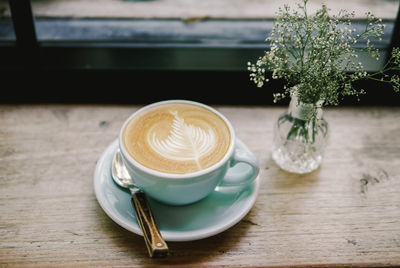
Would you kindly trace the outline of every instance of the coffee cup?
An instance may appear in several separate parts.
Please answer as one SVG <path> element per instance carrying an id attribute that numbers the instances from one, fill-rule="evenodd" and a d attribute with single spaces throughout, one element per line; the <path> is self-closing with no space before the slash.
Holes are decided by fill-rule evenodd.
<path id="1" fill-rule="evenodd" d="M 252 182 L 257 176 L 259 172 L 259 163 L 257 157 L 235 137 L 235 132 L 230 122 L 219 112 L 211 107 L 197 102 L 184 100 L 169 100 L 155 103 L 145 106 L 134 113 L 124 122 L 119 135 L 119 146 L 124 163 L 135 184 L 149 196 L 161 202 L 172 205 L 185 205 L 201 200 L 214 191 L 217 186 L 226 187 L 246 185 Z M 239 163 L 248 165 L 244 173 L 237 174 L 226 171 Z"/>

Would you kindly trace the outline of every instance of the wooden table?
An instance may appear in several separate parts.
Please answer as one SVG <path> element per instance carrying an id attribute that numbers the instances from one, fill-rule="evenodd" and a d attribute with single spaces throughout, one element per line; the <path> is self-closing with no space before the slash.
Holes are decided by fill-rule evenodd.
<path id="1" fill-rule="evenodd" d="M 96 199 L 93 188 L 93 175 L 97 160 L 105 149 L 117 136 L 122 123 L 139 106 L 85 105 L 2 105 L 0 109 L 0 267 L 107 267 L 177 265 L 182 267 L 245 266 L 304 266 L 323 267 L 350 266 L 355 267 L 400 266 L 400 107 L 351 107 L 327 108 L 324 115 L 330 126 L 330 142 L 322 167 L 309 175 L 296 175 L 281 171 L 271 159 L 272 125 L 285 108 L 277 107 L 251 107 L 217 106 L 216 108 L 230 119 L 240 138 L 259 156 L 261 165 L 261 187 L 255 205 L 245 218 L 227 231 L 212 237 L 198 241 L 168 243 L 172 254 L 166 259 L 149 259 L 142 237 L 127 231 L 115 223 L 103 212 Z"/>

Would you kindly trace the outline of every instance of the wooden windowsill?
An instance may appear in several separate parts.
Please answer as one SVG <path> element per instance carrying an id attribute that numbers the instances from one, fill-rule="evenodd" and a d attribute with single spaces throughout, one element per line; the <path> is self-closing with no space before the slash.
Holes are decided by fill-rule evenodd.
<path id="1" fill-rule="evenodd" d="M 315 172 L 305 175 L 290 174 L 279 169 L 270 157 L 274 121 L 286 108 L 263 106 L 214 106 L 231 121 L 238 137 L 259 157 L 261 165 L 259 194 L 254 206 L 244 219 L 223 233 L 199 241 L 170 243 L 171 257 L 157 261 L 149 258 L 142 237 L 127 231 L 112 221 L 103 211 L 97 202 L 93 188 L 93 175 L 97 160 L 109 144 L 116 139 L 123 121 L 140 106 L 120 105 L 0 105 L 0 266 L 11 267 L 91 267 L 153 266 L 164 264 L 184 267 L 245 266 L 283 266 L 344 267 L 400 266 L 400 135 L 400 107 L 340 107 L 324 109 L 324 115 L 330 126 L 330 141 L 322 166 Z"/>

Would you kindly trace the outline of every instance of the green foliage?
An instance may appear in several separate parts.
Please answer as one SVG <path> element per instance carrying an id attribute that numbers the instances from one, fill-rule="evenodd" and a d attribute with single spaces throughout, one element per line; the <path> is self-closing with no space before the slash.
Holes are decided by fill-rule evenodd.
<path id="1" fill-rule="evenodd" d="M 270 43 L 271 49 L 264 54 L 255 64 L 249 62 L 250 80 L 254 82 L 258 87 L 262 87 L 270 79 L 266 77 L 266 70 L 272 71 L 272 79 L 282 79 L 286 82 L 283 92 L 274 94 L 274 102 L 289 96 L 295 89 L 299 100 L 304 103 L 315 103 L 320 100 L 324 100 L 324 105 L 338 105 L 342 96 L 366 94 L 364 90 L 353 87 L 353 82 L 362 79 L 372 79 L 391 84 L 395 90 L 399 92 L 400 79 L 398 74 L 391 75 L 385 74 L 391 70 L 400 70 L 400 52 L 398 48 L 394 49 L 390 59 L 382 71 L 367 74 L 362 63 L 357 60 L 358 56 L 354 47 L 360 41 L 366 42 L 366 47 L 360 51 L 366 52 L 372 57 L 379 61 L 379 54 L 378 49 L 374 48 L 370 41 L 371 37 L 381 39 L 385 25 L 381 24 L 382 20 L 367 12 L 367 25 L 360 34 L 350 26 L 355 14 L 343 10 L 336 16 L 328 16 L 328 9 L 324 4 L 314 15 L 309 15 L 307 11 L 307 0 L 303 0 L 303 2 L 297 5 L 297 9 L 293 10 L 287 5 L 279 9 L 274 27 L 266 41 Z"/>

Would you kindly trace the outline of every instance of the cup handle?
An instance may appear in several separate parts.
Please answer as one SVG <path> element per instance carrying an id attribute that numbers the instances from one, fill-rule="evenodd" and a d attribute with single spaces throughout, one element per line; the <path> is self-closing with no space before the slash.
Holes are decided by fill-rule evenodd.
<path id="1" fill-rule="evenodd" d="M 256 155 L 250 151 L 244 143 L 237 139 L 236 144 L 232 158 L 231 157 L 230 167 L 232 167 L 239 163 L 243 163 L 247 164 L 250 168 L 245 169 L 243 172 L 227 173 L 219 185 L 223 187 L 226 186 L 236 186 L 245 185 L 252 182 L 258 175 L 259 171 L 259 161 Z"/>

